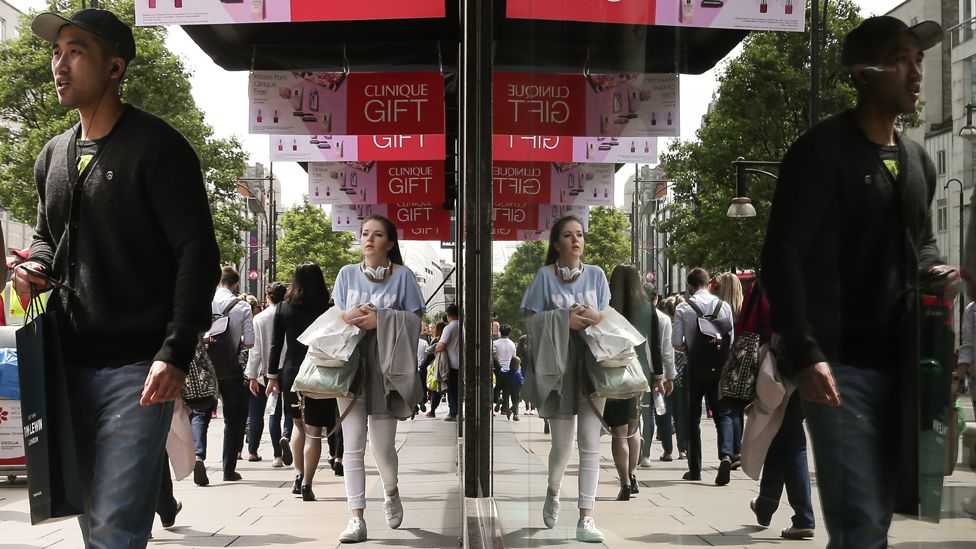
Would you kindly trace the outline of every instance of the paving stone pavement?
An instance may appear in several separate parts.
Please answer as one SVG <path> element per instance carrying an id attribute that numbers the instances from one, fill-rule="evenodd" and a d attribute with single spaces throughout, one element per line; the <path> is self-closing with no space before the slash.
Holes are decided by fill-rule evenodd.
<path id="1" fill-rule="evenodd" d="M 652 448 L 653 467 L 637 471 L 641 491 L 629 502 L 615 502 L 618 484 L 607 437 L 603 438 L 596 521 L 607 537 L 603 545 L 613 548 L 691 546 L 814 548 L 826 543 L 815 485 L 814 494 L 818 531 L 814 541 L 786 541 L 779 538 L 779 530 L 789 525 L 790 510 L 784 501 L 770 528 L 757 527 L 747 502 L 758 493 L 758 484 L 736 470 L 726 488 L 712 485 L 717 460 L 706 452 L 715 446 L 715 434 L 710 421 L 703 422 L 705 465 L 702 482 L 678 481 L 686 466 L 684 461 L 656 462 L 661 452 L 657 441 Z M 265 433 L 261 463 L 239 462 L 242 482 L 221 482 L 219 457 L 207 461 L 211 485 L 197 488 L 189 478 L 175 483 L 175 494 L 185 505 L 173 528 L 163 529 L 156 521 L 150 548 L 219 547 L 337 547 L 336 538 L 348 519 L 342 479 L 334 476 L 324 460 L 313 487 L 318 501 L 305 502 L 290 493 L 294 470 L 271 468 L 271 448 Z M 463 505 L 458 484 L 456 425 L 440 418 L 419 418 L 399 424 L 400 487 L 405 510 L 405 521 L 399 530 L 388 529 L 381 510 L 382 492 L 379 477 L 367 451 L 367 522 L 370 540 L 358 547 L 452 548 L 460 545 Z M 577 547 L 575 540 L 577 463 L 574 455 L 563 482 L 562 512 L 556 528 L 549 530 L 542 526 L 541 508 L 545 492 L 549 440 L 538 417 L 523 415 L 520 422 L 511 422 L 501 415 L 494 418 L 494 464 L 493 487 L 506 547 Z M 943 520 L 938 525 L 896 517 L 891 532 L 891 545 L 897 548 L 956 549 L 976 547 L 976 521 L 961 511 L 961 500 L 976 493 L 976 474 L 962 464 L 946 482 Z M 34 527 L 30 526 L 24 479 L 14 486 L 0 479 L 0 549 L 80 548 L 82 544 L 76 520 Z M 210 448 L 220 449 L 223 422 L 215 420 L 210 431 Z"/>

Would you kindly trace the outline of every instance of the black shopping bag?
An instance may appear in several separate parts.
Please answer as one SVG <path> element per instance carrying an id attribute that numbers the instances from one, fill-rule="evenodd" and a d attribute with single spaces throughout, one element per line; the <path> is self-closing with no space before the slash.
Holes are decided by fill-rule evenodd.
<path id="1" fill-rule="evenodd" d="M 57 319 L 53 311 L 41 312 L 36 298 L 31 304 L 27 324 L 16 332 L 21 390 L 21 401 L 24 444 L 27 466 L 31 523 L 35 525 L 56 519 L 62 519 L 83 514 L 83 499 L 67 384 L 60 344 Z"/>

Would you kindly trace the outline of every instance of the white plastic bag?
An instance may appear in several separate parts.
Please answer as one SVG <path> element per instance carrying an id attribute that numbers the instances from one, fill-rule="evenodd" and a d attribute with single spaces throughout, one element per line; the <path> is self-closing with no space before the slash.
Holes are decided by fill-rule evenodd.
<path id="1" fill-rule="evenodd" d="M 622 367 L 627 365 L 637 356 L 634 347 L 643 344 L 646 338 L 618 312 L 612 308 L 601 311 L 602 319 L 598 324 L 586 328 L 583 333 L 583 337 L 598 363 L 605 367 Z"/>
<path id="2" fill-rule="evenodd" d="M 329 367 L 340 367 L 349 359 L 362 336 L 362 330 L 356 326 L 347 323 L 342 319 L 343 311 L 337 307 L 332 307 L 318 318 L 297 338 L 299 342 L 309 347 L 308 356 L 314 364 Z"/>

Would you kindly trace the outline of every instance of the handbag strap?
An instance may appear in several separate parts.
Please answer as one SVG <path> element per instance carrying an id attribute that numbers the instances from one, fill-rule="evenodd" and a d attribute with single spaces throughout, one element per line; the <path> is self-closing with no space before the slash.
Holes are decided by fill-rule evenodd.
<path id="1" fill-rule="evenodd" d="M 623 439 L 629 439 L 638 434 L 639 426 L 636 422 L 633 430 L 634 431 L 625 436 L 618 436 L 613 434 L 613 430 L 607 423 L 602 413 L 599 412 L 591 395 L 592 389 L 592 383 L 587 384 L 588 379 L 584 374 L 585 367 L 580 367 L 579 371 L 581 387 L 584 387 L 584 395 L 590 407 L 595 415 L 600 421 L 602 426 L 612 438 Z"/>

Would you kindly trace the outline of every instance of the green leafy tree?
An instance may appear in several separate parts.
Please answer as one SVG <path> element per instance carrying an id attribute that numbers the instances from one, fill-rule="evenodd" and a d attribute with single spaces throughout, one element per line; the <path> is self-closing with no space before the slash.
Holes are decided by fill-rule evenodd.
<path id="1" fill-rule="evenodd" d="M 360 260 L 358 252 L 353 251 L 354 239 L 352 233 L 332 230 L 332 222 L 318 206 L 309 204 L 306 198 L 303 204 L 288 211 L 282 216 L 281 225 L 284 235 L 278 240 L 278 274 L 280 281 L 289 282 L 297 264 L 308 261 L 314 262 L 321 267 L 327 283 L 330 287 L 343 266 Z"/>
<path id="2" fill-rule="evenodd" d="M 222 261 L 229 264 L 238 264 L 245 251 L 242 233 L 253 225 L 242 212 L 242 203 L 236 192 L 236 179 L 244 172 L 246 157 L 237 138 L 218 139 L 191 97 L 189 73 L 182 61 L 165 47 L 166 28 L 162 27 L 134 27 L 134 0 L 102 0 L 100 7 L 111 10 L 133 27 L 138 57 L 127 70 L 122 89 L 122 100 L 161 117 L 184 135 L 198 154 L 209 195 Z M 50 45 L 33 35 L 28 26 L 35 13 L 31 11 L 21 19 L 18 38 L 0 43 L 0 118 L 6 122 L 0 128 L 0 207 L 10 211 L 16 219 L 29 223 L 36 219 L 37 195 L 33 177 L 34 162 L 44 144 L 50 139 L 78 122 L 78 111 L 66 109 L 58 103 L 52 76 Z M 80 0 L 48 0 L 48 11 L 68 14 L 81 8 Z"/>
<path id="3" fill-rule="evenodd" d="M 586 235 L 585 250 L 585 262 L 602 268 L 609 277 L 614 267 L 622 263 L 629 263 L 631 250 L 630 233 L 630 225 L 627 215 L 615 208 L 609 207 L 595 207 L 590 210 L 589 227 Z"/>
<path id="4" fill-rule="evenodd" d="M 744 41 L 741 54 L 726 65 L 720 74 L 717 96 L 697 133 L 697 141 L 676 141 L 660 162 L 673 183 L 674 198 L 669 217 L 660 224 L 660 229 L 669 234 L 668 253 L 671 259 L 680 264 L 718 269 L 758 267 L 775 181 L 760 175 L 748 174 L 748 195 L 757 211 L 756 218 L 728 219 L 726 212 L 735 194 L 735 177 L 731 162 L 740 157 L 750 160 L 780 160 L 794 140 L 809 128 L 810 33 L 763 32 L 750 34 Z M 848 0 L 829 3 L 826 37 L 823 41 L 821 100 L 822 118 L 828 117 L 854 105 L 855 93 L 840 59 L 842 38 L 861 21 L 857 6 Z"/>
<path id="5" fill-rule="evenodd" d="M 493 298 L 494 310 L 500 323 L 511 325 L 515 331 L 520 333 L 524 332 L 523 316 L 520 310 L 520 306 L 523 294 L 544 262 L 547 247 L 547 243 L 543 241 L 525 241 L 518 245 L 502 272 L 494 276 L 493 285 Z"/>

